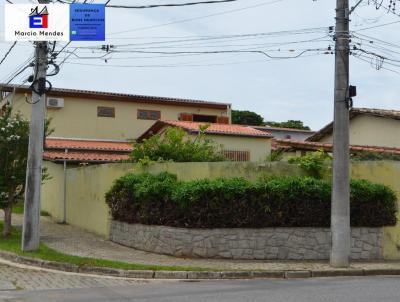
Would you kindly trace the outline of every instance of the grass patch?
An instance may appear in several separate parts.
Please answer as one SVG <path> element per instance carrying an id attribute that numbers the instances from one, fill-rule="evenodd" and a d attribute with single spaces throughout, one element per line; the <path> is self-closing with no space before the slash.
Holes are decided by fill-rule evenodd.
<path id="1" fill-rule="evenodd" d="M 18 202 L 13 206 L 12 211 L 13 214 L 23 214 L 24 212 L 24 206 L 23 202 Z M 41 216 L 51 216 L 49 212 L 43 210 L 40 211 Z"/>
<path id="2" fill-rule="evenodd" d="M 17 214 L 23 214 L 24 210 L 24 204 L 19 202 L 15 204 L 12 209 L 12 213 Z"/>
<path id="3" fill-rule="evenodd" d="M 215 269 L 211 269 L 194 267 L 168 266 L 149 265 L 141 264 L 135 264 L 115 261 L 100 259 L 67 255 L 54 250 L 41 243 L 38 252 L 21 252 L 21 231 L 14 228 L 11 236 L 7 238 L 0 237 L 0 250 L 11 252 L 23 256 L 45 260 L 59 262 L 68 263 L 80 266 L 87 266 L 104 267 L 129 270 L 156 270 L 179 271 L 216 271 Z M 0 221 L 0 232 L 3 228 L 3 223 Z"/>

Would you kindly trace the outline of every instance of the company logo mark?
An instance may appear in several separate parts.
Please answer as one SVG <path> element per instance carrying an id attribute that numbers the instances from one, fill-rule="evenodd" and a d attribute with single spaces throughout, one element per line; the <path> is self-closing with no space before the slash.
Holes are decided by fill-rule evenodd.
<path id="1" fill-rule="evenodd" d="M 49 14 L 46 5 L 40 12 L 38 7 L 31 9 L 31 12 L 29 16 L 29 27 L 32 28 L 48 28 L 48 18 Z"/>

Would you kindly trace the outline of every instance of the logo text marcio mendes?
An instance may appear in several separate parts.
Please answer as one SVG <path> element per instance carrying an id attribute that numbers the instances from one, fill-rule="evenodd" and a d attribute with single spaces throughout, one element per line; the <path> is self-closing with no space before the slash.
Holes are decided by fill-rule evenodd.
<path id="1" fill-rule="evenodd" d="M 69 5 L 48 4 L 44 5 L 16 4 L 5 4 L 5 36 L 7 41 L 69 41 Z"/>
<path id="2" fill-rule="evenodd" d="M 31 9 L 31 12 L 29 16 L 29 27 L 32 28 L 48 28 L 48 19 L 49 15 L 47 7 L 46 6 L 39 12 L 39 7 L 37 7 L 33 9 Z"/>

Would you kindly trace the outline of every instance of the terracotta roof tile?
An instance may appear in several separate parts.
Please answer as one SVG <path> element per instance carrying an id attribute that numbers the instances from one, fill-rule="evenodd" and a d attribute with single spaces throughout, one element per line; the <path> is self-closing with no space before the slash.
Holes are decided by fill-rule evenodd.
<path id="1" fill-rule="evenodd" d="M 46 146 L 45 144 L 46 149 L 58 149 L 81 150 L 93 150 L 114 151 L 129 152 L 133 150 L 131 143 L 127 142 L 102 141 L 100 140 L 96 141 L 92 140 L 77 139 L 57 138 L 52 138 L 50 137 L 46 139 Z"/>
<path id="2" fill-rule="evenodd" d="M 205 125 L 210 125 L 205 131 L 205 133 L 210 134 L 216 134 L 238 136 L 261 137 L 272 137 L 272 134 L 268 132 L 258 130 L 253 128 L 249 126 L 229 124 L 205 123 L 196 122 L 178 121 L 163 121 L 164 124 L 179 127 L 191 132 L 198 132 L 200 126 Z"/>
<path id="3" fill-rule="evenodd" d="M 129 159 L 129 155 L 125 154 L 120 154 L 105 152 L 91 152 L 75 151 L 67 153 L 60 151 L 45 151 L 43 155 L 43 159 L 51 161 L 62 161 L 87 162 L 117 162 Z"/>
<path id="4" fill-rule="evenodd" d="M 332 152 L 333 145 L 329 143 L 323 143 L 315 142 L 303 141 L 284 139 L 274 139 L 274 143 L 273 145 L 275 149 L 285 148 L 284 149 L 289 147 L 300 150 L 323 150 L 327 152 Z M 350 145 L 350 152 L 369 152 L 378 153 L 393 154 L 400 155 L 400 148 L 391 147 L 373 146 L 368 146 Z"/>
<path id="5" fill-rule="evenodd" d="M 172 105 L 180 105 L 209 108 L 227 109 L 231 104 L 226 103 L 214 102 L 209 101 L 167 97 L 150 96 L 131 94 L 84 90 L 59 88 L 52 88 L 51 92 L 47 95 L 57 97 L 79 97 L 91 99 L 99 99 L 112 100 L 127 101 L 139 103 L 144 103 Z M 31 92 L 29 86 L 25 85 L 4 84 L 0 83 L 0 91 L 12 92 L 15 88 L 17 92 Z"/>

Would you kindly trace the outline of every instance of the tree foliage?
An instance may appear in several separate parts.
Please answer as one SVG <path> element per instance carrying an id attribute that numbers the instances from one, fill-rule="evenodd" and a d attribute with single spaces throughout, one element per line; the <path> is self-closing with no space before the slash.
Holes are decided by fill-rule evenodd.
<path id="1" fill-rule="evenodd" d="M 13 205 L 23 196 L 25 186 L 28 151 L 29 139 L 29 121 L 25 119 L 19 114 L 12 114 L 12 108 L 7 106 L 1 115 L 0 113 L 0 209 L 3 209 L 5 216 L 3 230 L 3 235 L 6 236 L 10 235 L 11 229 L 11 214 Z M 46 120 L 45 129 L 46 135 L 49 135 L 52 131 L 49 127 L 50 120 Z M 44 168 L 42 175 L 43 180 L 50 178 L 47 172 Z"/>
<path id="2" fill-rule="evenodd" d="M 26 174 L 29 134 L 29 123 L 19 114 L 13 116 L 11 112 L 11 108 L 7 108 L 0 118 L 0 207 L 5 211 L 5 223 L 3 231 L 3 235 L 9 235 L 11 221 L 7 221 L 12 218 L 10 218 L 12 206 L 23 193 Z"/>
<path id="3" fill-rule="evenodd" d="M 265 125 L 273 127 L 282 128 L 290 128 L 304 130 L 310 130 L 310 127 L 306 126 L 305 126 L 303 122 L 299 120 L 289 120 L 285 122 L 277 122 L 269 121 L 265 122 Z"/>
<path id="4" fill-rule="evenodd" d="M 263 117 L 256 113 L 251 111 L 246 111 L 232 110 L 232 123 L 234 124 L 247 125 L 262 126 L 263 124 Z"/>
<path id="5" fill-rule="evenodd" d="M 131 159 L 135 162 L 147 163 L 148 162 L 163 162 L 167 161 L 180 162 L 210 162 L 223 161 L 227 159 L 222 154 L 219 146 L 207 138 L 204 132 L 208 126 L 202 126 L 199 133 L 193 140 L 193 137 L 187 135 L 185 131 L 180 128 L 172 127 L 166 129 L 166 130 L 162 135 L 158 134 L 154 135 L 150 138 L 145 140 L 141 143 L 134 143 L 134 149 L 131 155 Z"/>

